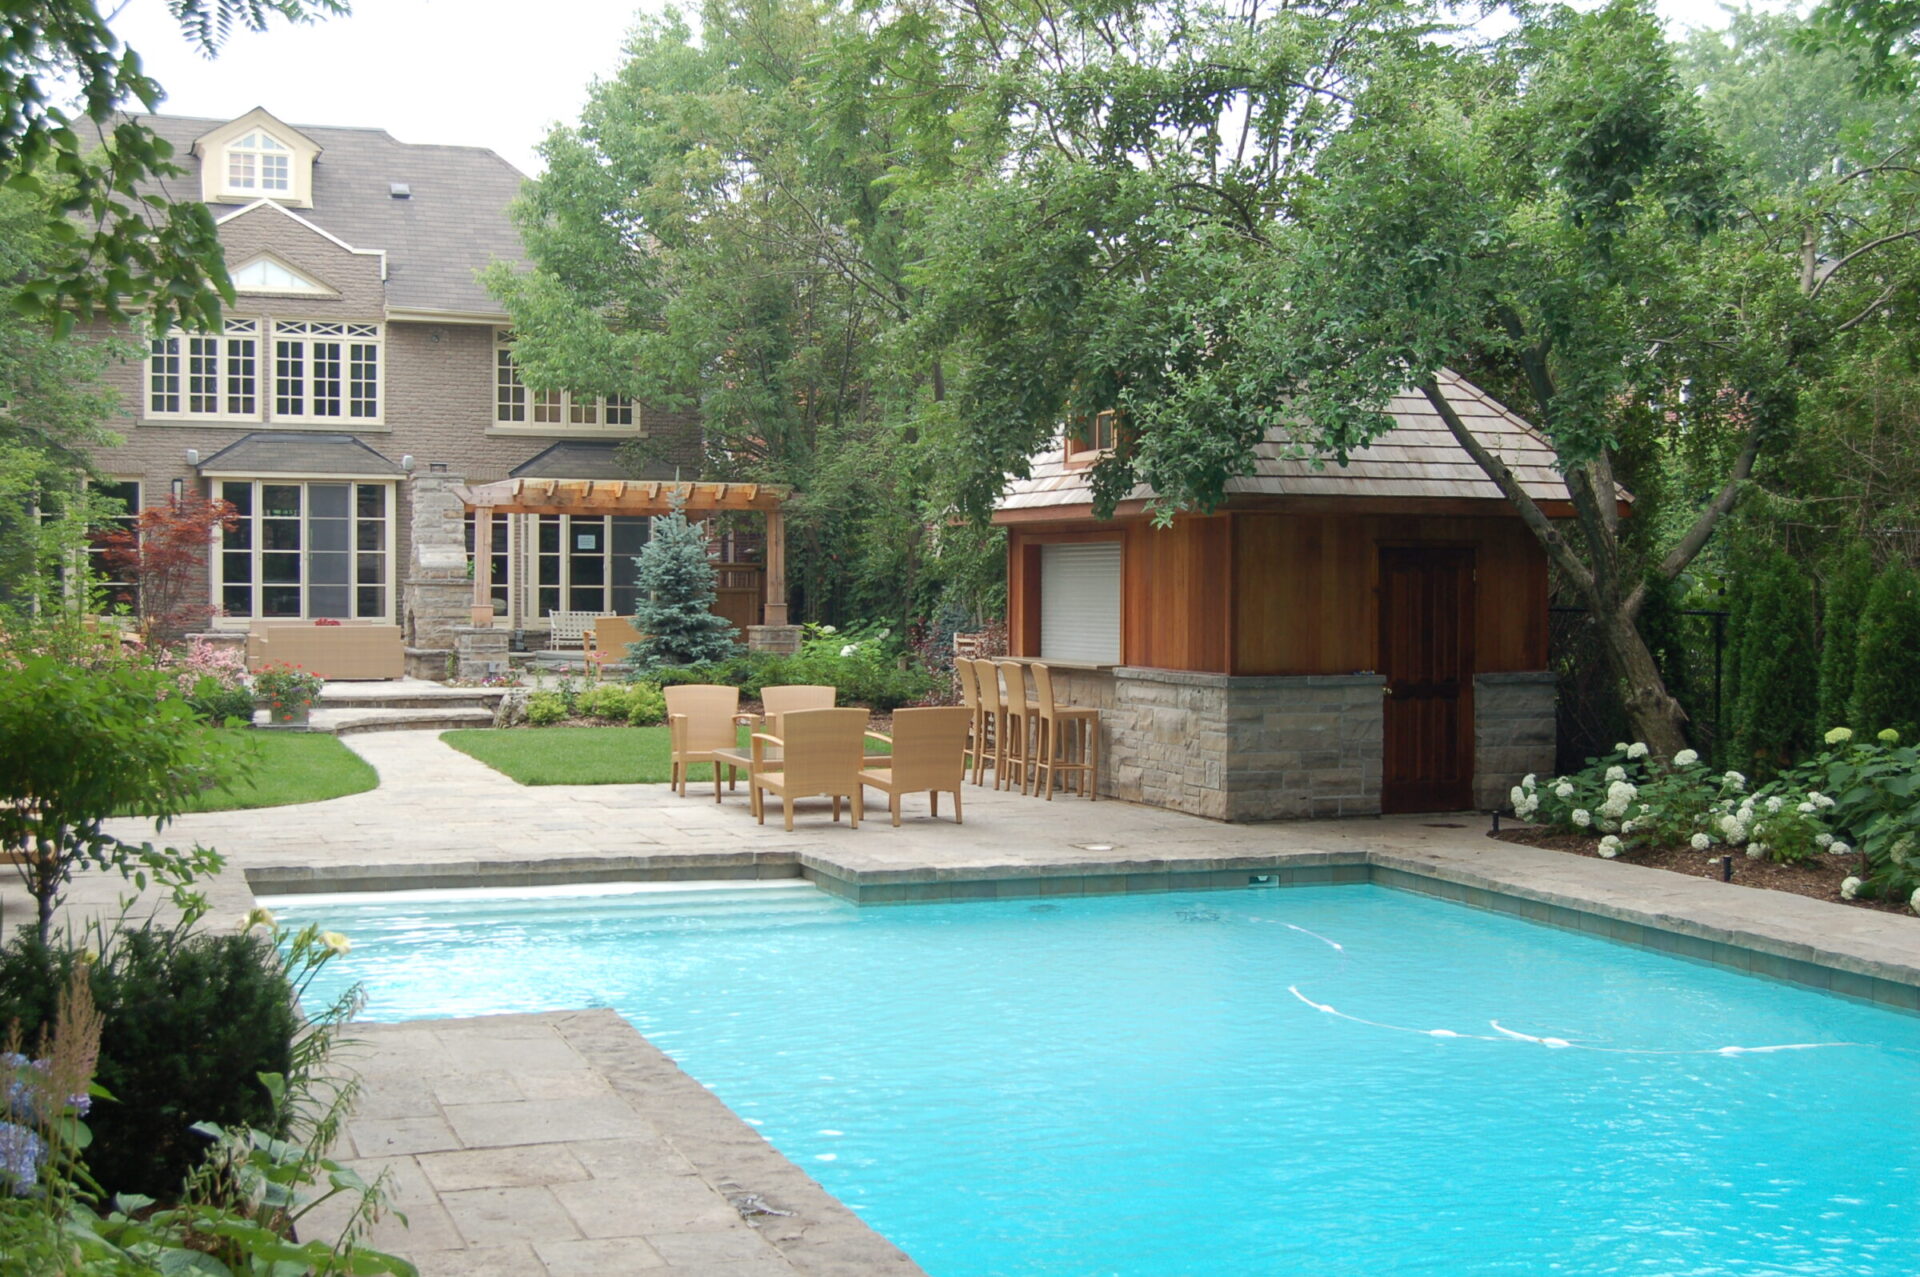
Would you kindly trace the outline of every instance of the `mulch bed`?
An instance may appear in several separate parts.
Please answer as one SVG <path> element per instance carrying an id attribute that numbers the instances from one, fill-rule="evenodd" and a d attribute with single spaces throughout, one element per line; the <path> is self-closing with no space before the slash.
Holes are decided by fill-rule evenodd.
<path id="1" fill-rule="evenodd" d="M 1852 907 L 1912 916 L 1905 901 L 1855 899 L 1843 902 L 1839 888 L 1846 877 L 1860 872 L 1859 856 L 1830 856 L 1793 865 L 1752 858 L 1733 848 L 1733 882 L 1746 886 L 1791 892 Z M 1717 858 L 1728 850 L 1716 847 L 1712 857 L 1686 846 L 1636 849 L 1617 856 L 1618 862 L 1639 865 L 1700 877 L 1720 878 L 1720 868 Z M 1590 836 L 1560 833 L 1542 827 L 1508 826 L 1495 836 L 1503 840 L 1546 849 L 1597 858 L 1598 840 Z"/>

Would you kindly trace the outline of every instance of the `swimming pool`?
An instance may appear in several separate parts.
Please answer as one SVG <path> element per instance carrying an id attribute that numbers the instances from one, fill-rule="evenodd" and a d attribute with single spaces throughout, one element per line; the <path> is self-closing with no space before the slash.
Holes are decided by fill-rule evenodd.
<path id="1" fill-rule="evenodd" d="M 370 1021 L 610 1005 L 873 1226 L 936 1275 L 1459 1272 L 1913 1274 L 1920 1264 L 1920 1019 L 1372 885 L 858 908 L 796 885 L 695 891 L 483 893 L 477 898 L 288 898 L 283 921 L 317 921 L 351 935 L 355 949 L 324 975 L 368 984 Z"/>

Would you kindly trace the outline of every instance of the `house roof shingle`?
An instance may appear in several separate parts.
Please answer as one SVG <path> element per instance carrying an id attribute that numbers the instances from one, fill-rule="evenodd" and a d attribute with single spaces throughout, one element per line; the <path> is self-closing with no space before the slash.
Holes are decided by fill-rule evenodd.
<path id="1" fill-rule="evenodd" d="M 387 300 L 392 308 L 500 315 L 503 307 L 473 278 L 476 270 L 497 259 L 519 264 L 525 261 L 518 234 L 505 212 L 526 178 L 496 153 L 482 148 L 402 143 L 380 129 L 295 125 L 322 148 L 313 172 L 313 206 L 293 211 L 356 249 L 383 249 L 387 255 Z M 191 148 L 196 140 L 228 121 L 194 117 L 151 115 L 137 118 L 174 146 L 176 162 L 190 172 L 163 184 L 163 192 L 176 199 L 198 199 L 199 183 Z M 220 202 L 209 206 L 216 218 L 244 205 Z M 392 184 L 405 184 L 411 197 L 394 198 Z"/>
<path id="2" fill-rule="evenodd" d="M 1501 492 L 1450 434 L 1437 412 L 1418 391 L 1408 390 L 1394 396 L 1387 408 L 1394 425 L 1370 446 L 1353 451 L 1344 467 L 1329 458 L 1319 470 L 1310 461 L 1288 457 L 1285 437 L 1277 430 L 1255 448 L 1255 473 L 1228 481 L 1227 496 L 1341 497 L 1502 500 Z M 1458 375 L 1443 369 L 1437 376 L 1445 398 L 1487 448 L 1506 462 L 1526 492 L 1538 502 L 1565 502 L 1569 496 L 1554 463 L 1555 453 L 1530 425 Z M 1009 480 L 996 509 L 1002 512 L 1091 505 L 1090 469 L 1068 467 L 1058 444 L 1033 458 L 1031 478 Z M 1155 496 L 1151 488 L 1141 484 L 1125 499 L 1145 500 Z"/>
<path id="3" fill-rule="evenodd" d="M 510 470 L 509 477 L 566 480 L 607 480 L 679 481 L 678 468 L 658 461 L 650 461 L 637 472 L 621 463 L 619 456 L 620 443 L 610 441 L 565 440 L 555 443 Z"/>
<path id="4" fill-rule="evenodd" d="M 342 475 L 399 476 L 404 468 L 355 436 L 344 434 L 274 431 L 252 432 L 198 463 L 203 475 Z"/>

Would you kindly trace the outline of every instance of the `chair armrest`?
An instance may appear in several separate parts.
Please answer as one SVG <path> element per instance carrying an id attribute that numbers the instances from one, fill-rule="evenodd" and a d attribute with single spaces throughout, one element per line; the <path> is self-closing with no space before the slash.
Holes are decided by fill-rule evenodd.
<path id="1" fill-rule="evenodd" d="M 779 737 L 770 734 L 757 732 L 751 734 L 749 742 L 751 751 L 751 755 L 756 765 L 763 760 L 765 747 L 769 744 L 778 747 L 783 747 L 784 743 Z"/>
<path id="2" fill-rule="evenodd" d="M 685 738 L 687 727 L 687 716 L 683 714 L 671 714 L 666 717 L 670 732 L 670 749 L 676 751 L 681 748 Z"/>
<path id="3" fill-rule="evenodd" d="M 868 730 L 864 734 L 867 738 L 885 743 L 891 746 L 892 742 L 892 738 L 889 734 Z"/>

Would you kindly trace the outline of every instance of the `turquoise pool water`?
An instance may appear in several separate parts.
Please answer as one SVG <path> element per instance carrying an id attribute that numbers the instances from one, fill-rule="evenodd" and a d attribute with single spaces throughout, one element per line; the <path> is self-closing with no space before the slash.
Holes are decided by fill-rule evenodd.
<path id="1" fill-rule="evenodd" d="M 1920 1019 L 1370 885 L 857 909 L 803 887 L 442 900 L 294 899 L 281 916 L 346 931 L 354 951 L 325 974 L 367 983 L 370 1021 L 610 1005 L 935 1277 L 1092 1274 L 1913 1274 L 1920 1271 Z"/>

